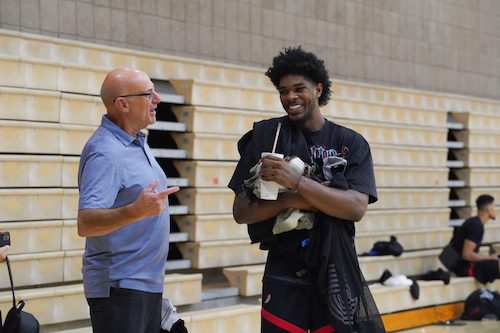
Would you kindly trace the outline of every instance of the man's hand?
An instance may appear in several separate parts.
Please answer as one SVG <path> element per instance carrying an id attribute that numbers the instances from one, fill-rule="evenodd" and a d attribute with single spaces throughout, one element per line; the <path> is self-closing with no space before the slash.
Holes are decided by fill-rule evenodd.
<path id="1" fill-rule="evenodd" d="M 155 189 L 159 182 L 158 180 L 144 188 L 133 203 L 122 207 L 114 208 L 92 209 L 83 209 L 79 210 L 77 219 L 78 235 L 82 237 L 92 237 L 106 235 L 118 229 L 147 217 L 159 215 L 167 206 L 168 195 L 172 194 L 179 191 L 179 187 L 171 187 L 155 193 Z"/>
<path id="2" fill-rule="evenodd" d="M 179 187 L 170 187 L 164 190 L 157 192 L 155 190 L 156 186 L 159 184 L 159 180 L 157 180 L 150 184 L 145 188 L 141 192 L 133 204 L 134 210 L 141 212 L 142 218 L 159 215 L 166 207 L 168 196 L 169 195 L 179 191 Z"/>
<path id="3" fill-rule="evenodd" d="M 284 159 L 280 158 L 270 155 L 261 158 L 262 164 L 260 178 L 266 181 L 273 181 L 289 189 L 294 189 L 296 186 L 301 176 L 292 169 Z"/>

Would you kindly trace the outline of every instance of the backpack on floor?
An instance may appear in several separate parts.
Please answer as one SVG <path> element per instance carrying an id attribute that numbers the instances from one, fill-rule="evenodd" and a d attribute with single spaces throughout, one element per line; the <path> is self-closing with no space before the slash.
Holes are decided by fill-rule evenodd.
<path id="1" fill-rule="evenodd" d="M 22 299 L 16 306 L 14 288 L 10 264 L 9 258 L 6 256 L 6 264 L 7 264 L 13 300 L 13 305 L 7 314 L 5 321 L 2 326 L 1 319 L 1 311 L 0 314 L 0 333 L 39 333 L 40 329 L 39 323 L 35 317 L 31 314 L 22 310 L 26 303 Z"/>
<path id="2" fill-rule="evenodd" d="M 481 288 L 470 294 L 467 298 L 465 302 L 464 308 L 464 312 L 462 315 L 462 319 L 467 320 L 481 320 L 484 318 L 495 319 L 500 320 L 500 295 L 497 291 L 493 292 L 488 290 L 489 289 Z"/>

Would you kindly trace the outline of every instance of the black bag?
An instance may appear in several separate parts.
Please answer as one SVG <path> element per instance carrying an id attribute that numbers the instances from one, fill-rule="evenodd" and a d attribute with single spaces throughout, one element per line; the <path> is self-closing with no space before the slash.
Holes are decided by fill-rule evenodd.
<path id="1" fill-rule="evenodd" d="M 400 256 L 404 251 L 403 247 L 397 240 L 396 236 L 390 235 L 390 241 L 376 241 L 372 248 L 368 253 L 368 255 L 375 256 L 382 256 L 387 255 Z"/>
<path id="2" fill-rule="evenodd" d="M 5 322 L 1 326 L 1 312 L 0 315 L 0 333 L 39 333 L 40 329 L 39 323 L 35 317 L 31 314 L 22 310 L 26 303 L 21 299 L 16 307 L 15 301 L 15 297 L 14 288 L 10 264 L 9 258 L 6 256 L 6 263 L 8 268 L 9 276 L 10 281 L 13 300 L 13 306 L 9 311 L 6 317 Z"/>
<path id="3" fill-rule="evenodd" d="M 482 320 L 483 318 L 494 319 L 500 320 L 500 295 L 496 292 L 492 292 L 484 288 L 480 288 L 469 295 L 466 300 L 464 307 L 464 311 L 462 315 L 462 319 L 467 320 Z"/>
<path id="4" fill-rule="evenodd" d="M 444 248 L 440 254 L 439 259 L 444 266 L 450 271 L 453 271 L 459 262 L 461 258 L 457 251 L 453 248 L 451 244 L 447 244 Z"/>

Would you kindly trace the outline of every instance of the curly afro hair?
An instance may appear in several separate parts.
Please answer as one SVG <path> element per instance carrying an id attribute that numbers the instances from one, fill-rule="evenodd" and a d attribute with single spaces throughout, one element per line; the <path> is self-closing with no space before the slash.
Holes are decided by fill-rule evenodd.
<path id="1" fill-rule="evenodd" d="M 328 72 L 324 65 L 324 61 L 317 58 L 317 56 L 313 53 L 304 51 L 301 46 L 284 48 L 284 51 L 280 52 L 278 56 L 274 57 L 272 66 L 266 71 L 265 75 L 268 76 L 276 88 L 279 88 L 279 84 L 282 77 L 289 74 L 300 75 L 305 77 L 314 83 L 322 83 L 323 89 L 321 96 L 319 98 L 319 105 L 323 106 L 327 104 L 330 98 L 331 92 L 331 84 Z"/>

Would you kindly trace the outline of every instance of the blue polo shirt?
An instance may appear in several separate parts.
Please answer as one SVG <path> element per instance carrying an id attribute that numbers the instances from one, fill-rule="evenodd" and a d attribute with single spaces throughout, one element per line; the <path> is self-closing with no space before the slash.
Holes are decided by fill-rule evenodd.
<path id="1" fill-rule="evenodd" d="M 83 279 L 86 298 L 109 297 L 110 287 L 127 288 L 146 292 L 159 293 L 163 291 L 164 273 L 168 252 L 170 226 L 168 207 L 159 215 L 142 219 L 103 236 L 87 237 L 83 261 Z M 130 135 L 115 124 L 105 115 L 100 125 L 90 138 L 84 147 L 81 155 L 78 175 L 79 193 L 79 209 L 96 208 L 118 208 L 134 202 L 141 191 L 157 179 L 161 180 L 155 190 L 164 190 L 167 186 L 167 179 L 163 171 L 155 159 L 145 139 L 145 135 L 140 132 L 136 138 Z"/>

